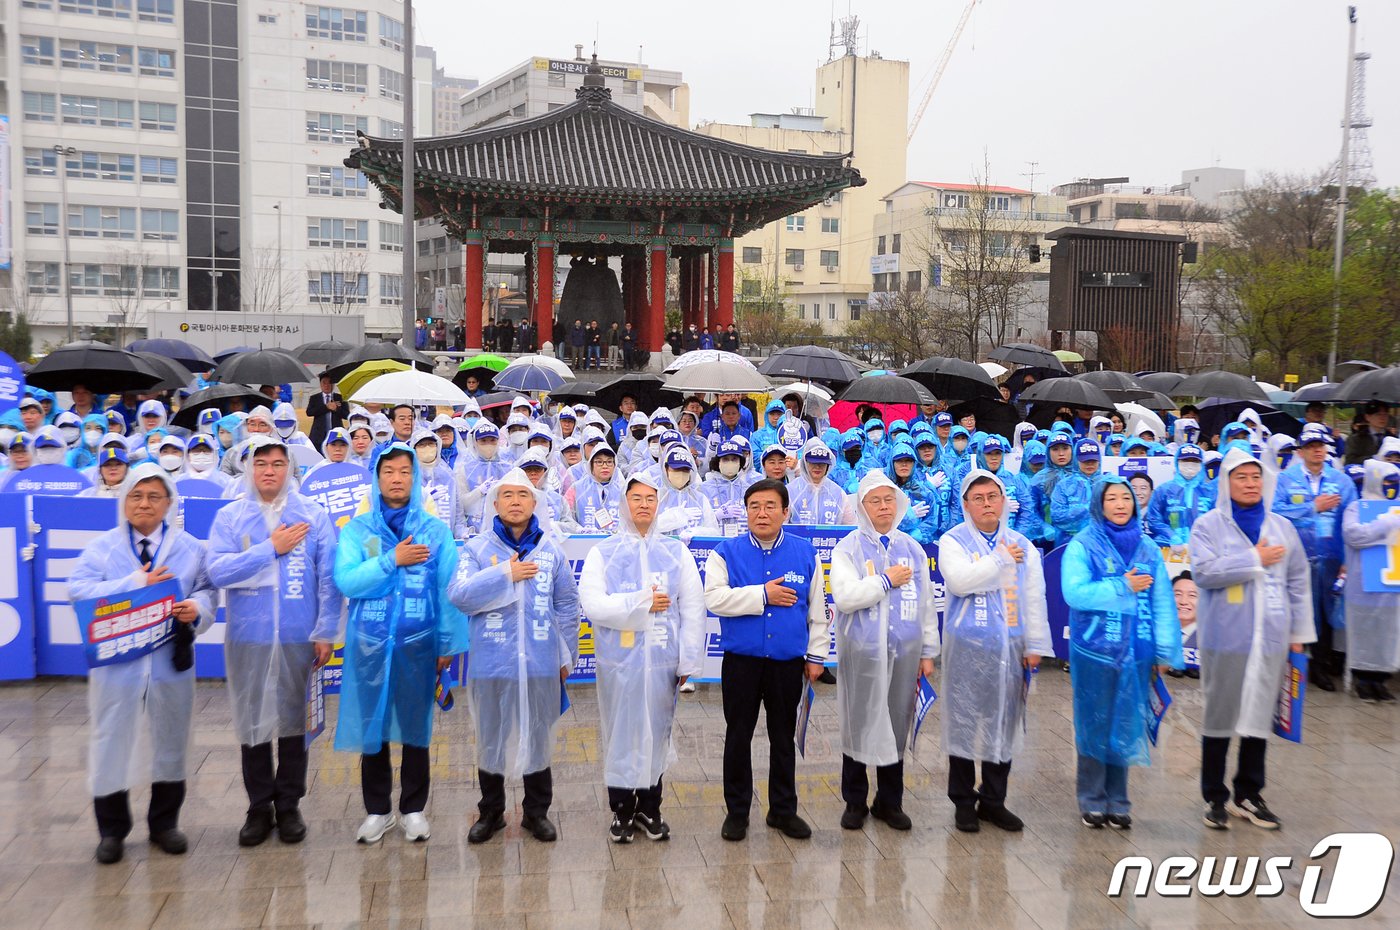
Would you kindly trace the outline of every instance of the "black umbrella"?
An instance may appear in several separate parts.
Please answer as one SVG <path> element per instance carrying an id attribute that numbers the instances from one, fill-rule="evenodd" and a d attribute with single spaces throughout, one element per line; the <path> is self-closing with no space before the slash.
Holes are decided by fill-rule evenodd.
<path id="1" fill-rule="evenodd" d="M 475 376 L 478 381 L 478 388 L 490 392 L 494 385 L 494 377 L 500 370 L 484 365 L 477 365 L 463 369 L 459 368 L 454 374 L 451 379 L 453 383 L 464 390 L 467 390 L 467 378 Z"/>
<path id="2" fill-rule="evenodd" d="M 332 363 L 327 370 L 333 381 L 337 382 L 363 362 L 385 359 L 400 361 L 412 365 L 425 372 L 432 373 L 435 365 L 432 359 L 412 349 L 388 342 L 370 343 L 350 350 Z"/>
<path id="3" fill-rule="evenodd" d="M 862 376 L 845 389 L 836 399 L 842 401 L 873 403 L 927 405 L 936 403 L 937 399 L 928 389 L 918 382 L 906 377 L 889 374 Z"/>
<path id="4" fill-rule="evenodd" d="M 1070 377 L 1066 371 L 1046 368 L 1032 367 L 1018 369 L 1010 374 L 1004 383 L 1015 399 L 1025 388 L 1027 380 L 1033 379 L 1037 382 L 1052 379 Z"/>
<path id="5" fill-rule="evenodd" d="M 566 383 L 557 390 L 549 392 L 549 400 L 559 402 L 585 402 L 594 405 L 596 392 L 602 387 L 601 383 L 588 381 L 573 381 Z"/>
<path id="6" fill-rule="evenodd" d="M 1364 403 L 1376 400 L 1389 405 L 1400 404 L 1400 367 L 1390 367 L 1382 369 L 1362 371 L 1350 377 L 1337 388 L 1335 395 L 1335 401 L 1355 403 Z"/>
<path id="7" fill-rule="evenodd" d="M 599 388 L 590 402 L 593 406 L 619 413 L 622 396 L 629 395 L 636 399 L 638 409 L 649 412 L 663 406 L 670 406 L 676 399 L 673 392 L 663 392 L 661 388 L 664 379 L 657 375 L 646 373 L 627 373 L 605 383 Z"/>
<path id="8" fill-rule="evenodd" d="M 936 396 L 946 399 L 967 400 L 984 399 L 1001 401 L 1000 391 L 991 376 L 979 365 L 961 359 L 935 356 L 916 363 L 904 369 L 901 375 L 921 383 Z"/>
<path id="9" fill-rule="evenodd" d="M 172 424 L 192 430 L 198 427 L 198 415 L 205 409 L 214 408 L 225 414 L 232 412 L 236 407 L 247 412 L 259 405 L 265 405 L 270 402 L 266 396 L 243 384 L 228 383 L 214 385 L 194 393 L 187 397 L 172 420 Z"/>
<path id="10" fill-rule="evenodd" d="M 1114 408 L 1114 401 L 1100 388 L 1090 383 L 1074 378 L 1054 378 L 1037 382 L 1020 393 L 1018 400 L 1022 402 L 1042 404 L 1047 403 L 1094 410 L 1110 410 Z"/>
<path id="11" fill-rule="evenodd" d="M 1264 404 L 1268 404 L 1270 400 L 1267 394 L 1257 383 L 1242 375 L 1224 371 L 1212 371 L 1199 373 L 1186 377 L 1173 390 L 1165 392 L 1174 397 L 1213 397 L 1247 401 Z"/>
<path id="12" fill-rule="evenodd" d="M 209 372 L 218 363 L 202 349 L 183 340 L 167 338 L 137 340 L 127 345 L 127 351 L 151 353 L 177 362 L 192 372 L 197 373 Z"/>
<path id="13" fill-rule="evenodd" d="M 222 350 L 212 355 L 216 363 L 221 363 L 233 355 L 257 351 L 256 347 L 242 346 Z"/>
<path id="14" fill-rule="evenodd" d="M 1153 372 L 1136 375 L 1138 382 L 1147 389 L 1169 395 L 1174 394 L 1178 385 L 1188 376 L 1175 372 Z"/>
<path id="15" fill-rule="evenodd" d="M 993 349 L 986 354 L 989 359 L 1021 365 L 1046 368 L 1059 371 L 1066 371 L 1063 364 L 1052 351 L 1036 345 L 1023 343 L 1010 343 Z"/>
<path id="16" fill-rule="evenodd" d="M 1223 398 L 1210 398 L 1198 405 L 1198 421 L 1202 436 L 1208 438 L 1219 433 L 1226 424 L 1237 420 L 1244 409 L 1252 409 L 1258 414 L 1262 424 L 1275 433 L 1282 433 L 1297 438 L 1301 432 L 1303 423 L 1269 404 Z"/>
<path id="17" fill-rule="evenodd" d="M 299 360 L 309 365 L 313 364 L 328 365 L 338 360 L 356 347 L 351 344 L 332 339 L 304 343 L 290 353 Z"/>
<path id="18" fill-rule="evenodd" d="M 148 391 L 166 378 L 165 374 L 153 368 L 147 360 L 132 352 L 95 342 L 77 342 L 58 348 L 36 363 L 26 376 L 27 384 L 50 391 L 68 391 L 81 384 L 98 394 Z"/>
<path id="19" fill-rule="evenodd" d="M 1168 411 L 1177 409 L 1178 405 L 1176 401 L 1161 392 L 1151 391 L 1149 396 L 1132 402 L 1154 411 Z"/>
<path id="20" fill-rule="evenodd" d="M 979 398 L 958 404 L 950 408 L 948 412 L 953 418 L 955 424 L 964 416 L 971 414 L 976 417 L 976 426 L 978 430 L 1001 435 L 1011 439 L 1015 426 L 1022 419 L 1013 406 L 1005 402 L 988 398 Z"/>
<path id="21" fill-rule="evenodd" d="M 771 377 L 845 384 L 860 377 L 860 367 L 842 354 L 832 349 L 811 345 L 783 348 L 758 365 L 758 372 Z"/>
<path id="22" fill-rule="evenodd" d="M 1367 360 L 1357 359 L 1353 359 L 1337 363 L 1336 367 L 1339 369 L 1347 367 L 1354 367 L 1357 371 L 1368 370 L 1377 370 L 1383 367 L 1376 363 Z"/>
<path id="23" fill-rule="evenodd" d="M 135 354 L 144 359 L 150 366 L 154 370 L 162 375 L 162 381 L 152 387 L 153 391 L 174 391 L 187 387 L 194 379 L 193 373 L 184 365 L 173 359 L 150 352 L 133 350 Z"/>
<path id="24" fill-rule="evenodd" d="M 1139 380 L 1124 371 L 1103 370 L 1078 374 L 1074 379 L 1086 382 L 1100 388 L 1115 402 L 1137 402 L 1151 398 L 1155 392 L 1141 384 Z"/>
<path id="25" fill-rule="evenodd" d="M 233 355 L 221 362 L 215 370 L 211 379 L 218 382 L 257 385 L 276 385 L 295 382 L 315 383 L 316 379 L 305 365 L 285 352 L 274 349 L 263 349 Z"/>

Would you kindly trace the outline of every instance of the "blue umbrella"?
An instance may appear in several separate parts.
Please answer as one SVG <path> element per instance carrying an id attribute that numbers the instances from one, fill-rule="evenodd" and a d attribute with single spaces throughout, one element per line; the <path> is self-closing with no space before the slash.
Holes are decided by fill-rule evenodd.
<path id="1" fill-rule="evenodd" d="M 566 379 L 550 367 L 532 361 L 530 362 L 518 362 L 506 368 L 494 376 L 494 389 L 505 389 L 526 392 L 553 392 L 566 383 Z"/>

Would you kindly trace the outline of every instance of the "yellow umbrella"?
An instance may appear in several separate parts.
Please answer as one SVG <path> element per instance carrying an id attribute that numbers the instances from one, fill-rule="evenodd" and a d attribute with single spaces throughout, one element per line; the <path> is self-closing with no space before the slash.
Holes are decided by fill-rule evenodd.
<path id="1" fill-rule="evenodd" d="M 361 387 L 373 379 L 387 373 L 407 370 L 410 366 L 400 361 L 389 359 L 378 359 L 365 362 L 353 369 L 341 379 L 338 385 L 339 392 L 345 397 L 353 397 Z"/>

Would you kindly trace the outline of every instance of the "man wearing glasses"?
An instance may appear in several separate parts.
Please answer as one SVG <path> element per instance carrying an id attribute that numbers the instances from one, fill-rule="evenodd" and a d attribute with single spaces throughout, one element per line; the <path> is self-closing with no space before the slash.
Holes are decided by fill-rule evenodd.
<path id="1" fill-rule="evenodd" d="M 766 714 L 770 753 L 768 826 L 800 840 L 811 836 L 810 827 L 797 813 L 795 778 L 795 736 L 798 708 L 803 693 L 804 661 L 824 663 L 829 644 L 822 563 L 809 541 L 783 532 L 789 509 L 788 491 L 782 481 L 763 479 L 750 486 L 743 495 L 749 533 L 722 541 L 706 561 L 704 593 L 707 609 L 721 618 L 722 671 L 721 683 L 726 732 L 722 772 L 727 813 L 720 836 L 736 842 L 746 837 L 753 791 L 751 744 L 761 705 Z"/>

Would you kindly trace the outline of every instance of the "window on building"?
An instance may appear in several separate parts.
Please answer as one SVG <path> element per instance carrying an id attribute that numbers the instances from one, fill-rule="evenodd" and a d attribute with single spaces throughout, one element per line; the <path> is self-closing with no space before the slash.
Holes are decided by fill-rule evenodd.
<path id="1" fill-rule="evenodd" d="M 379 303 L 385 305 L 400 305 L 402 301 L 402 286 L 403 276 L 399 274 L 386 274 L 379 274 Z"/>
<path id="2" fill-rule="evenodd" d="M 55 61 L 55 41 L 53 37 L 41 36 L 21 35 L 21 42 L 22 60 L 25 65 L 52 66 Z"/>
<path id="3" fill-rule="evenodd" d="M 145 295 L 151 297 L 179 297 L 179 269 L 175 267 L 143 265 L 141 269 L 142 290 Z"/>
<path id="4" fill-rule="evenodd" d="M 306 116 L 307 132 L 307 141 L 335 144 L 354 144 L 357 132 L 368 133 L 368 118 L 364 116 L 352 116 L 334 113 L 316 112 L 308 112 Z"/>
<path id="5" fill-rule="evenodd" d="M 887 277 L 885 273 L 872 273 L 872 290 L 876 292 L 885 292 L 887 289 Z"/>
<path id="6" fill-rule="evenodd" d="M 806 304 L 800 303 L 798 305 L 798 316 L 799 320 L 805 319 Z"/>
<path id="7" fill-rule="evenodd" d="M 59 295 L 61 288 L 61 274 L 59 262 L 27 262 L 26 267 L 26 284 L 28 292 L 33 295 Z"/>
<path id="8" fill-rule="evenodd" d="M 913 292 L 917 292 L 922 290 L 922 274 L 920 270 L 914 270 L 906 272 L 906 290 Z"/>
<path id="9" fill-rule="evenodd" d="M 59 55 L 62 67 L 76 70 L 115 73 L 133 73 L 135 53 L 134 46 L 64 38 L 60 41 Z"/>
<path id="10" fill-rule="evenodd" d="M 54 94 L 25 91 L 22 94 L 23 118 L 28 121 L 53 123 L 56 119 L 56 99 Z"/>
<path id="11" fill-rule="evenodd" d="M 59 203 L 26 203 L 25 208 L 27 234 L 39 236 L 57 236 L 59 232 Z"/>
<path id="12" fill-rule="evenodd" d="M 379 247 L 381 251 L 396 252 L 403 252 L 403 224 L 389 221 L 379 221 Z"/>
<path id="13" fill-rule="evenodd" d="M 831 268 L 839 266 L 839 250 L 821 250 L 820 255 L 820 262 L 824 267 Z"/>
<path id="14" fill-rule="evenodd" d="M 178 159 L 171 157 L 141 156 L 141 182 L 146 183 L 175 184 L 178 180 Z"/>
<path id="15" fill-rule="evenodd" d="M 138 53 L 138 62 L 140 74 L 146 76 L 175 77 L 175 50 L 141 47 Z"/>
<path id="16" fill-rule="evenodd" d="M 969 195 L 965 193 L 946 193 L 941 196 L 941 202 L 937 205 L 945 209 L 966 210 L 970 205 Z"/>
<path id="17" fill-rule="evenodd" d="M 363 249 L 368 248 L 368 221 L 325 217 L 313 217 L 308 220 L 308 248 Z"/>
<path id="18" fill-rule="evenodd" d="M 1147 204 L 1138 202 L 1127 202 L 1119 201 L 1114 203 L 1114 216 L 1118 219 L 1144 219 L 1148 218 Z"/>
<path id="19" fill-rule="evenodd" d="M 378 121 L 379 130 L 378 135 L 382 138 L 403 138 L 403 124 L 398 121 L 381 118 Z"/>
<path id="20" fill-rule="evenodd" d="M 99 126 L 121 128 L 132 128 L 134 124 L 134 101 L 114 98 L 93 97 L 63 94 L 60 101 L 64 124 Z"/>
<path id="21" fill-rule="evenodd" d="M 307 37 L 338 41 L 363 43 L 367 41 L 367 27 L 368 15 L 366 11 L 323 6 L 306 6 L 306 25 Z"/>
<path id="22" fill-rule="evenodd" d="M 901 250 L 901 234 L 897 233 L 892 235 L 891 250 L 893 254 L 899 254 Z"/>
<path id="23" fill-rule="evenodd" d="M 368 196 L 368 180 L 360 171 L 339 166 L 320 166 L 308 165 L 307 170 L 307 192 L 308 196 L 349 197 L 356 198 Z"/>
<path id="24" fill-rule="evenodd" d="M 22 0 L 21 6 L 26 9 L 45 10 L 53 10 L 53 5 L 52 0 Z"/>
<path id="25" fill-rule="evenodd" d="M 364 273 L 322 272 L 317 273 L 308 273 L 308 297 L 314 303 L 320 305 L 363 304 L 367 302 L 368 292 L 368 275 Z"/>
<path id="26" fill-rule="evenodd" d="M 1184 219 L 1184 207 L 1180 204 L 1160 203 L 1156 205 L 1156 215 L 1158 220 L 1178 222 Z"/>
<path id="27" fill-rule="evenodd" d="M 762 262 L 762 247 L 742 247 L 742 262 L 748 264 L 756 264 Z"/>
<path id="28" fill-rule="evenodd" d="M 306 84 L 308 88 L 335 92 L 364 94 L 367 90 L 368 74 L 368 66 L 364 64 L 328 59 L 306 59 Z"/>
<path id="29" fill-rule="evenodd" d="M 858 299 L 849 299 L 848 304 L 849 318 L 851 322 L 859 322 L 866 302 Z"/>
<path id="30" fill-rule="evenodd" d="M 836 320 L 837 318 L 836 311 L 837 303 L 828 303 L 828 320 Z"/>
<path id="31" fill-rule="evenodd" d="M 1149 288 L 1153 286 L 1153 274 L 1144 272 L 1101 272 L 1081 271 L 1079 283 L 1081 287 L 1110 287 L 1133 288 Z"/>
<path id="32" fill-rule="evenodd" d="M 964 231 L 956 230 L 945 230 L 943 234 L 944 243 L 948 251 L 953 252 L 963 252 L 967 250 L 967 237 Z"/>
<path id="33" fill-rule="evenodd" d="M 146 22 L 174 23 L 174 0 L 137 0 L 138 20 Z"/>
<path id="34" fill-rule="evenodd" d="M 133 181 L 135 177 L 135 155 L 81 151 L 69 156 L 65 156 L 65 175 L 70 178 L 116 181 Z"/>
<path id="35" fill-rule="evenodd" d="M 379 41 L 381 46 L 401 51 L 403 46 L 404 38 L 404 28 L 402 22 L 384 15 L 379 15 Z"/>
<path id="36" fill-rule="evenodd" d="M 839 204 L 842 199 L 842 192 L 838 191 L 827 196 L 823 201 L 823 206 L 829 206 Z"/>
<path id="37" fill-rule="evenodd" d="M 788 232 L 801 232 L 805 231 L 805 215 L 794 215 L 786 217 L 786 228 Z"/>
<path id="38" fill-rule="evenodd" d="M 65 12 L 96 16 L 105 18 L 124 19 L 131 19 L 132 0 L 60 0 L 59 5 L 60 12 Z"/>
<path id="39" fill-rule="evenodd" d="M 86 238 L 121 239 L 127 240 L 136 238 L 137 216 L 136 208 L 101 205 L 70 205 L 68 209 L 68 233 L 69 237 Z"/>
<path id="40" fill-rule="evenodd" d="M 164 209 L 141 208 L 142 238 L 146 240 L 157 240 L 172 241 L 179 238 L 179 214 L 178 210 Z"/>
<path id="41" fill-rule="evenodd" d="M 391 69 L 379 67 L 379 96 L 394 100 L 403 100 L 404 75 Z"/>
<path id="42" fill-rule="evenodd" d="M 276 25 L 278 18 L 276 14 L 259 14 L 257 22 L 260 24 Z"/>
<path id="43" fill-rule="evenodd" d="M 56 176 L 58 157 L 56 152 L 48 148 L 41 148 L 31 147 L 24 150 L 25 175 L 30 176 Z"/>
<path id="44" fill-rule="evenodd" d="M 639 91 L 639 82 L 634 80 L 623 80 L 623 94 L 636 95 Z"/>
<path id="45" fill-rule="evenodd" d="M 821 220 L 821 231 L 824 233 L 840 233 L 840 222 L 839 218 L 831 217 L 823 217 Z"/>
<path id="46" fill-rule="evenodd" d="M 140 105 L 141 115 L 140 125 L 142 129 L 171 132 L 176 132 L 177 112 L 177 105 L 172 103 L 160 103 L 144 101 Z"/>
<path id="47" fill-rule="evenodd" d="M 879 236 L 877 239 L 877 245 L 876 254 L 881 255 L 886 254 L 886 236 Z"/>
<path id="48" fill-rule="evenodd" d="M 785 249 L 785 265 L 798 266 L 804 264 L 805 251 L 801 249 Z"/>
<path id="49" fill-rule="evenodd" d="M 566 86 L 566 79 L 564 74 L 550 72 L 547 77 L 547 86 L 561 88 Z"/>
<path id="50" fill-rule="evenodd" d="M 1010 212 L 1012 208 L 1011 203 L 1011 197 L 1004 195 L 991 195 L 987 197 L 987 210 L 997 212 Z"/>

